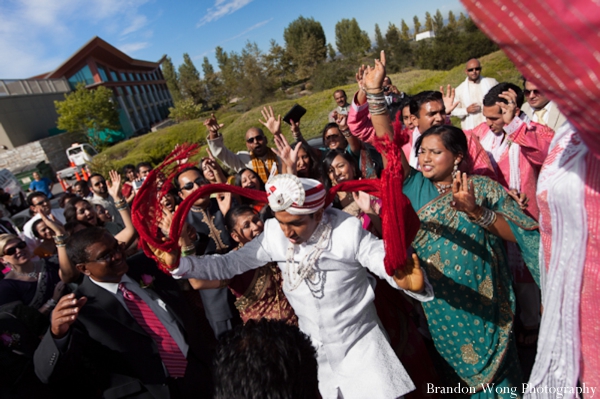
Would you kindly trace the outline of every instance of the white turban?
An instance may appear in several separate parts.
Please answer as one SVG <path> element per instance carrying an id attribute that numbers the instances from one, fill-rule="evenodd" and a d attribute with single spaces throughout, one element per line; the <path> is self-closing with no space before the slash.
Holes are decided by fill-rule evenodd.
<path id="1" fill-rule="evenodd" d="M 272 177 L 268 180 L 265 186 L 270 207 L 274 212 L 285 211 L 293 215 L 308 215 L 316 212 L 324 206 L 326 194 L 326 191 L 322 183 L 314 179 L 302 178 L 289 174 L 280 174 Z"/>

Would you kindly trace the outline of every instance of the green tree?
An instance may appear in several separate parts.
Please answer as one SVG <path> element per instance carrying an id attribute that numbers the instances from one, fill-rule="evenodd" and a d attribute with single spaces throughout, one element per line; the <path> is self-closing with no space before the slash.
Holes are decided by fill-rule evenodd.
<path id="1" fill-rule="evenodd" d="M 400 71 L 404 67 L 410 65 L 411 61 L 411 51 L 409 42 L 401 39 L 399 30 L 393 23 L 389 23 L 385 36 L 387 69 L 392 73 Z"/>
<path id="2" fill-rule="evenodd" d="M 409 27 L 404 20 L 403 18 L 401 21 L 401 39 L 406 41 L 410 41 L 411 37 L 410 36 L 410 31 Z"/>
<path id="3" fill-rule="evenodd" d="M 321 24 L 312 18 L 305 18 L 301 16 L 290 23 L 284 30 L 284 38 L 286 45 L 286 51 L 290 58 L 296 78 L 300 80 L 306 79 L 311 76 L 317 65 L 325 60 L 327 55 L 326 38 Z"/>
<path id="4" fill-rule="evenodd" d="M 426 12 L 425 17 L 424 30 L 427 31 L 432 31 L 433 29 L 433 21 L 430 13 L 428 12 Z"/>
<path id="5" fill-rule="evenodd" d="M 237 83 L 237 75 L 235 69 L 235 64 L 237 64 L 237 57 L 232 57 L 218 45 L 215 49 L 215 57 L 217 61 L 217 64 L 220 70 L 220 79 L 222 83 L 222 89 L 223 101 L 227 102 L 236 95 Z"/>
<path id="6" fill-rule="evenodd" d="M 433 19 L 433 26 L 434 30 L 436 33 L 440 31 L 441 31 L 444 26 L 444 20 L 442 15 L 439 9 L 438 9 Z"/>
<path id="7" fill-rule="evenodd" d="M 374 49 L 376 54 L 379 54 L 381 50 L 385 50 L 386 44 L 385 45 L 385 40 L 382 34 L 378 24 L 375 24 L 375 44 L 376 48 Z"/>
<path id="8" fill-rule="evenodd" d="M 190 120 L 198 119 L 201 115 L 202 109 L 201 105 L 195 104 L 192 98 L 187 98 L 182 100 L 175 103 L 175 107 L 169 107 L 169 117 L 179 122 Z"/>
<path id="9" fill-rule="evenodd" d="M 350 19 L 343 19 L 336 24 L 335 28 L 336 42 L 336 46 L 339 52 L 344 56 L 350 59 L 356 59 L 361 56 L 363 56 L 370 48 L 370 40 L 367 32 L 361 30 L 358 23 L 355 18 Z"/>
<path id="10" fill-rule="evenodd" d="M 178 80 L 178 76 L 170 57 L 166 57 L 162 64 L 162 71 L 164 76 L 167 83 L 167 86 L 170 92 L 174 102 L 181 101 L 182 97 L 180 89 Z"/>
<path id="11" fill-rule="evenodd" d="M 455 15 L 452 11 L 449 11 L 448 16 L 448 27 L 455 29 L 457 26 L 457 21 Z"/>
<path id="12" fill-rule="evenodd" d="M 467 19 L 465 15 L 461 12 L 458 19 L 458 27 L 464 29 L 467 23 Z"/>
<path id="13" fill-rule="evenodd" d="M 202 68 L 204 79 L 202 80 L 203 88 L 202 96 L 206 102 L 207 106 L 211 109 L 216 109 L 223 101 L 222 84 L 220 81 L 217 73 L 215 73 L 214 68 L 206 55 L 203 59 Z"/>
<path id="14" fill-rule="evenodd" d="M 334 48 L 331 44 L 332 43 L 328 43 L 327 47 L 328 51 L 328 55 L 330 60 L 332 61 L 336 59 L 336 54 L 337 54 L 335 49 Z"/>
<path id="15" fill-rule="evenodd" d="M 178 67 L 179 80 L 179 84 L 185 98 L 191 98 L 195 104 L 200 104 L 204 102 L 202 95 L 202 85 L 200 79 L 200 75 L 193 63 L 190 57 L 187 53 L 183 53 L 183 58 L 184 62 Z"/>
<path id="16" fill-rule="evenodd" d="M 415 15 L 413 18 L 414 32 L 415 35 L 419 33 L 420 33 L 421 25 L 421 24 L 419 20 L 418 16 Z"/>
<path id="17" fill-rule="evenodd" d="M 119 115 L 113 100 L 113 91 L 103 86 L 88 90 L 83 83 L 79 83 L 75 91 L 64 95 L 66 100 L 54 102 L 58 116 L 57 125 L 58 128 L 70 132 L 82 133 L 88 136 L 91 144 L 97 148 L 103 148 L 106 144 L 102 138 L 101 134 L 106 130 L 120 130 Z"/>
<path id="18" fill-rule="evenodd" d="M 267 75 L 273 80 L 275 87 L 280 88 L 286 87 L 290 79 L 291 62 L 283 47 L 279 45 L 273 38 L 270 42 L 269 52 L 264 57 L 265 66 Z"/>

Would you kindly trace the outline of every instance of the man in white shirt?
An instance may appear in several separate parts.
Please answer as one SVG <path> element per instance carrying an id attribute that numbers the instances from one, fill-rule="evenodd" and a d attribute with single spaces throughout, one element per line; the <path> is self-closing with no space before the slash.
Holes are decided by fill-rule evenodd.
<path id="1" fill-rule="evenodd" d="M 524 79 L 524 94 L 527 101 L 520 110 L 525 114 L 527 118 L 526 122 L 532 121 L 549 127 L 555 131 L 566 122 L 566 117 L 559 111 L 557 106 L 554 102 L 549 100 L 538 87 L 538 86 L 531 82 Z"/>
<path id="2" fill-rule="evenodd" d="M 27 221 L 23 227 L 23 233 L 25 237 L 25 241 L 32 247 L 38 246 L 38 240 L 33 233 L 32 227 L 36 221 L 41 218 L 40 213 L 50 217 L 51 214 L 54 219 L 62 224 L 65 224 L 65 220 L 62 209 L 52 209 L 49 199 L 43 192 L 33 192 L 26 198 L 31 211 L 35 215 L 28 221 Z"/>
<path id="3" fill-rule="evenodd" d="M 397 398 L 415 389 L 414 385 L 389 344 L 381 327 L 374 305 L 373 281 L 367 269 L 395 288 L 420 301 L 433 300 L 433 292 L 417 261 L 397 270 L 394 276 L 389 276 L 384 269 L 384 243 L 364 229 L 357 218 L 333 208 L 324 209 L 326 191 L 320 182 L 310 179 L 301 179 L 288 174 L 275 176 L 266 185 L 269 203 L 276 217 L 266 221 L 263 233 L 238 250 L 222 256 L 184 257 L 172 274 L 184 278 L 227 279 L 270 262 L 277 262 L 284 279 L 283 290 L 298 317 L 300 329 L 310 337 L 317 351 L 319 370 L 319 390 L 324 399 L 343 397 L 347 399 L 371 397 L 385 399 Z"/>
<path id="4" fill-rule="evenodd" d="M 464 82 L 457 87 L 455 92 L 458 105 L 450 114 L 461 119 L 461 129 L 470 131 L 485 121 L 482 111 L 483 98 L 492 87 L 499 83 L 494 79 L 481 76 L 481 65 L 478 59 L 472 59 L 467 62 L 465 70 L 467 77 Z"/>

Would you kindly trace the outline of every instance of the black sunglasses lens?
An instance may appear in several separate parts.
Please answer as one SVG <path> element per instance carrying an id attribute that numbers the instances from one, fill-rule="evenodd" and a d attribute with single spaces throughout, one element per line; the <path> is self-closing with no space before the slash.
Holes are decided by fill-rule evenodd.
<path id="1" fill-rule="evenodd" d="M 15 254 L 17 249 L 24 249 L 27 245 L 24 241 L 20 241 L 16 246 L 10 248 L 5 251 L 5 254 L 11 256 Z"/>
<path id="2" fill-rule="evenodd" d="M 192 182 L 189 182 L 185 184 L 182 188 L 182 190 L 184 190 L 188 191 L 192 189 L 193 189 L 194 185 Z"/>

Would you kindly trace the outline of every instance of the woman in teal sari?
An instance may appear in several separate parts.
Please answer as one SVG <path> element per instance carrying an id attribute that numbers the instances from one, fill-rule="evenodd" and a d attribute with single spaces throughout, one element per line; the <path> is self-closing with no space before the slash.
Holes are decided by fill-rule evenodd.
<path id="1" fill-rule="evenodd" d="M 421 227 L 412 246 L 424 266 L 437 298 L 423 305 L 434 344 L 439 354 L 443 369 L 439 370 L 445 387 L 463 387 L 461 392 L 477 398 L 520 397 L 521 374 L 512 332 L 515 303 L 511 277 L 503 240 L 518 243 L 526 263 L 539 285 L 538 253 L 539 235 L 536 222 L 525 215 L 499 184 L 485 177 L 477 176 L 468 177 L 458 169 L 468 170 L 468 154 L 466 137 L 460 129 L 449 126 L 435 126 L 422 134 L 416 145 L 421 171 L 411 169 L 400 150 L 405 177 L 404 191 L 421 220 Z M 362 82 L 367 94 L 373 124 L 379 138 L 391 137 L 392 128 L 386 111 L 380 105 L 381 84 L 385 75 L 385 59 L 383 53 L 381 62 L 376 61 L 375 68 L 368 68 Z"/>

